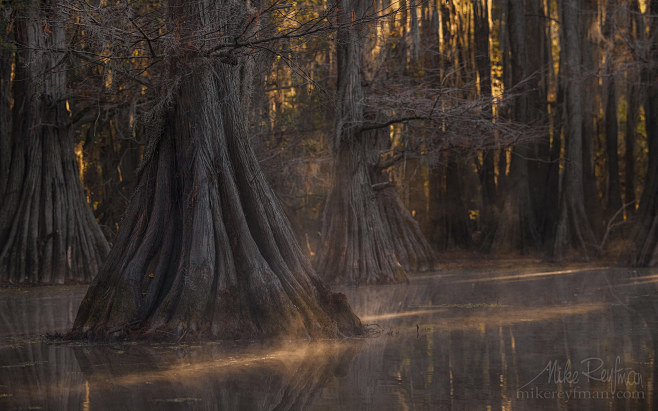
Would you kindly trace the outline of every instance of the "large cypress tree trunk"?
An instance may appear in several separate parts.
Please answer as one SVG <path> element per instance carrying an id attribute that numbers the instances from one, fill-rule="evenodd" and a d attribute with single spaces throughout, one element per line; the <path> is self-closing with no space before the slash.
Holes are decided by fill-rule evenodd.
<path id="1" fill-rule="evenodd" d="M 471 245 L 472 239 L 468 224 L 468 212 L 463 192 L 465 168 L 459 161 L 455 159 L 456 153 L 448 152 L 441 154 L 441 164 L 432 165 L 430 169 L 429 188 L 429 204 L 431 220 L 430 238 L 433 244 L 441 250 L 445 250 L 452 247 L 467 248 Z"/>
<path id="2" fill-rule="evenodd" d="M 492 98 L 491 72 L 491 62 L 489 50 L 489 43 L 490 31 L 489 26 L 488 1 L 484 0 L 473 0 L 474 37 L 475 41 L 475 61 L 479 78 L 479 89 L 480 97 L 486 100 Z M 495 230 L 496 200 L 495 165 L 494 161 L 495 149 L 483 150 L 481 163 L 478 159 L 478 174 L 480 179 L 481 207 L 480 219 L 481 230 L 485 235 L 481 242 L 481 247 L 488 250 L 491 245 L 491 235 Z M 488 105 L 484 114 L 493 121 L 493 109 Z"/>
<path id="3" fill-rule="evenodd" d="M 528 96 L 527 123 L 539 130 L 545 127 L 534 143 L 529 145 L 530 158 L 537 159 L 528 161 L 530 193 L 537 229 L 542 245 L 550 241 L 555 223 L 554 211 L 557 207 L 558 189 L 556 175 L 558 169 L 559 151 L 551 144 L 550 125 L 547 99 L 550 81 L 553 71 L 553 63 L 550 34 L 547 25 L 548 20 L 545 15 L 544 0 L 531 0 L 525 2 L 526 46 L 526 64 Z M 558 156 L 552 156 L 556 151 Z"/>
<path id="4" fill-rule="evenodd" d="M 619 175 L 618 132 L 617 99 L 615 75 L 615 68 L 613 52 L 614 34 L 614 16 L 617 5 L 608 0 L 606 4 L 606 15 L 603 30 L 608 42 L 608 52 L 606 56 L 606 61 L 605 72 L 607 76 L 607 80 L 604 85 L 604 89 L 607 95 L 605 111 L 606 159 L 608 175 L 607 184 L 606 218 L 610 218 L 622 207 L 621 192 L 621 187 Z"/>
<path id="5" fill-rule="evenodd" d="M 343 294 L 332 294 L 316 275 L 297 242 L 277 199 L 265 179 L 248 141 L 241 94 L 249 76 L 244 59 L 240 57 L 236 66 L 216 60 L 209 61 L 182 46 L 178 50 L 185 55 L 171 54 L 171 71 L 182 74 L 172 82 L 178 86 L 173 92 L 171 105 L 163 111 L 159 132 L 152 137 L 147 148 L 136 193 L 132 199 L 109 257 L 81 304 L 70 336 L 95 338 L 157 336 L 167 339 L 189 337 L 233 338 L 271 336 L 275 335 L 329 337 L 362 333 L 361 321 L 352 313 Z M 240 0 L 216 0 L 203 4 L 171 0 L 169 7 L 169 25 L 189 30 L 187 39 L 198 29 L 230 31 L 232 27 L 243 27 L 251 10 Z"/>
<path id="6" fill-rule="evenodd" d="M 519 144 L 513 148 L 510 169 L 510 174 L 502 203 L 499 219 L 492 245 L 493 249 L 515 249 L 525 252 L 539 245 L 540 238 L 530 192 L 528 163 L 529 151 L 527 145 Z M 526 40 L 525 11 L 523 1 L 509 1 L 508 27 L 510 43 L 511 59 L 512 81 L 518 95 L 515 99 L 513 110 L 513 118 L 522 124 L 528 122 L 528 92 L 526 84 L 527 76 L 527 51 L 525 45 Z"/>
<path id="7" fill-rule="evenodd" d="M 635 185 L 635 170 L 637 127 L 639 121 L 641 87 L 638 85 L 641 80 L 641 70 L 629 70 L 627 73 L 627 97 L 628 105 L 626 122 L 625 145 L 625 152 L 624 161 L 625 165 L 624 176 L 624 193 L 625 197 L 624 202 L 628 204 L 636 200 Z M 632 0 L 628 10 L 632 13 L 629 23 L 630 32 L 633 37 L 640 38 L 643 34 L 642 14 L 639 11 L 639 0 Z M 636 207 L 630 207 L 626 209 L 626 213 L 630 215 L 635 213 Z"/>
<path id="8" fill-rule="evenodd" d="M 10 144 L 11 157 L 0 212 L 0 283 L 62 283 L 66 281 L 86 282 L 91 280 L 108 251 L 107 243 L 84 196 L 73 151 L 73 142 L 66 124 L 68 117 L 65 107 L 66 81 L 62 51 L 66 47 L 64 27 L 55 19 L 54 3 L 31 1 L 18 9 L 14 27 L 15 40 L 17 45 L 15 71 L 13 86 L 13 117 Z"/>
<path id="9" fill-rule="evenodd" d="M 564 32 L 566 61 L 564 72 L 560 74 L 566 77 L 566 104 L 565 111 L 566 115 L 565 134 L 566 138 L 564 171 L 562 175 L 562 190 L 560 199 L 558 223 L 552 250 L 553 259 L 563 259 L 571 248 L 580 248 L 587 256 L 587 248 L 594 243 L 594 236 L 585 209 L 583 178 L 583 136 L 582 132 L 583 116 L 582 108 L 583 102 L 581 66 L 581 51 L 579 23 L 578 17 L 582 13 L 581 0 L 566 0 L 561 3 L 562 27 Z"/>
<path id="10" fill-rule="evenodd" d="M 615 87 L 615 81 L 612 73 L 609 72 L 610 78 L 607 84 L 607 99 L 605 113 L 606 149 L 606 154 L 608 177 L 607 192 L 606 213 L 608 218 L 614 215 L 622 206 L 621 197 L 621 188 L 619 174 L 618 135 L 617 112 L 617 103 Z"/>
<path id="11" fill-rule="evenodd" d="M 4 35 L 7 31 L 8 23 L 0 16 L 0 195 L 3 193 L 8 177 L 11 158 L 11 146 L 10 142 L 11 116 L 10 104 L 11 90 L 11 68 L 13 61 L 12 51 L 8 46 L 9 43 Z"/>
<path id="12" fill-rule="evenodd" d="M 472 244 L 472 236 L 469 227 L 469 212 L 463 197 L 464 185 L 467 181 L 464 176 L 470 171 L 470 164 L 466 166 L 467 162 L 458 158 L 459 154 L 458 150 L 453 151 L 447 150 L 436 155 L 440 160 L 431 162 L 429 173 L 429 204 L 430 222 L 429 235 L 431 243 L 436 247 L 443 250 L 455 246 L 465 248 Z M 439 52 L 432 62 L 432 66 L 440 74 L 432 81 L 437 90 L 444 86 L 444 82 L 455 88 L 464 87 L 464 83 L 469 81 L 463 73 L 463 67 L 470 58 L 465 48 L 463 38 L 455 29 L 461 24 L 459 14 L 453 1 L 445 1 L 440 6 L 440 13 L 437 13 L 437 35 L 439 28 L 443 36 Z"/>
<path id="13" fill-rule="evenodd" d="M 322 235 L 322 245 L 318 253 L 316 267 L 326 280 L 335 283 L 366 284 L 404 282 L 407 278 L 404 270 L 397 258 L 390 234 L 371 178 L 370 165 L 372 158 L 372 133 L 352 133 L 348 131 L 341 135 L 341 141 L 334 157 L 334 177 L 333 186 L 325 207 Z"/>
<path id="14" fill-rule="evenodd" d="M 366 29 L 362 26 L 344 26 L 339 29 L 337 40 L 337 97 L 336 132 L 333 147 L 334 154 L 333 185 L 325 207 L 322 235 L 322 243 L 316 262 L 316 267 L 326 280 L 335 283 L 366 284 L 403 282 L 407 280 L 405 269 L 415 270 L 433 268 L 435 257 L 417 224 L 400 200 L 396 192 L 389 188 L 389 181 L 383 181 L 379 163 L 380 131 L 364 129 L 364 95 L 361 83 L 362 34 Z M 344 23 L 363 16 L 371 3 L 364 0 L 343 0 L 340 4 L 340 20 Z"/>
<path id="15" fill-rule="evenodd" d="M 394 247 L 396 257 L 403 268 L 412 271 L 422 271 L 438 269 L 437 259 L 434 251 L 422 232 L 419 224 L 405 206 L 397 193 L 393 187 L 387 187 L 377 191 L 377 199 L 381 214 L 388 226 L 389 235 Z"/>
<path id="16" fill-rule="evenodd" d="M 411 213 L 404 204 L 394 185 L 389 180 L 389 175 L 385 170 L 388 164 L 384 161 L 380 161 L 378 146 L 382 151 L 390 148 L 390 140 L 387 130 L 377 130 L 376 135 L 377 143 L 375 148 L 370 148 L 372 159 L 369 163 L 371 186 L 375 194 L 375 200 L 382 218 L 386 226 L 386 234 L 392 244 L 396 258 L 405 270 L 422 271 L 438 268 L 436 255 L 420 228 L 420 226 Z"/>
<path id="17" fill-rule="evenodd" d="M 655 84 L 658 77 L 658 21 L 655 17 L 651 19 L 650 35 L 651 40 L 648 66 L 643 69 L 642 78 L 647 87 L 647 94 L 645 102 L 646 111 L 646 125 L 649 156 L 649 160 L 646 181 L 641 199 L 636 223 L 633 236 L 635 247 L 630 253 L 630 261 L 633 265 L 644 266 L 658 266 L 658 260 L 658 85 Z M 658 0 L 651 0 L 650 6 L 648 10 L 651 16 L 658 14 Z"/>
<path id="18" fill-rule="evenodd" d="M 579 38 L 580 52 L 579 62 L 581 65 L 579 71 L 580 80 L 583 85 L 580 90 L 582 105 L 582 166 L 584 193 L 584 203 L 590 226 L 596 236 L 601 236 L 603 227 L 604 215 L 603 205 L 600 199 L 600 192 L 595 171 L 595 152 L 598 133 L 595 123 L 600 109 L 597 93 L 599 89 L 599 79 L 596 74 L 600 68 L 600 45 L 597 40 L 592 34 L 599 30 L 597 17 L 598 13 L 598 0 L 583 0 L 578 6 L 582 8 L 575 12 L 579 13 L 580 19 L 578 23 L 580 30 Z M 569 139 L 565 136 L 565 142 Z"/>
<path id="19" fill-rule="evenodd" d="M 630 203 L 634 202 L 636 198 L 635 191 L 635 151 L 636 129 L 639 117 L 638 90 L 636 84 L 629 84 L 627 96 L 628 104 L 625 140 L 625 149 L 624 162 L 625 166 L 624 179 L 624 187 L 625 203 Z M 636 207 L 630 207 L 625 211 L 630 214 L 634 213 Z M 631 81 L 635 81 L 634 75 Z"/>

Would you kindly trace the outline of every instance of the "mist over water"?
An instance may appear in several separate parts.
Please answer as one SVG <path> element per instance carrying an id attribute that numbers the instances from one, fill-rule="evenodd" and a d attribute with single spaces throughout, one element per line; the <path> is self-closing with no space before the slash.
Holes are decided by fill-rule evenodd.
<path id="1" fill-rule="evenodd" d="M 0 409 L 251 409 L 386 410 L 409 409 L 651 409 L 656 400 L 654 388 L 657 374 L 656 353 L 658 346 L 658 271 L 584 266 L 556 266 L 498 262 L 495 268 L 446 266 L 442 272 L 410 275 L 410 284 L 336 289 L 345 292 L 354 310 L 373 332 L 368 338 L 333 341 L 230 341 L 178 344 L 118 343 L 102 344 L 58 343 L 42 336 L 47 333 L 66 332 L 70 327 L 86 287 L 50 287 L 0 290 Z"/>

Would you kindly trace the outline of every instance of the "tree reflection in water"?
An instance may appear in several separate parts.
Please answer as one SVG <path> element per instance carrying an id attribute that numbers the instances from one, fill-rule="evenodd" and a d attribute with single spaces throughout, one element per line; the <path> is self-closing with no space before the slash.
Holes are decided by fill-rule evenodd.
<path id="1" fill-rule="evenodd" d="M 55 344 L 38 336 L 51 331 L 65 331 L 72 321 L 75 307 L 84 291 L 56 289 L 0 290 L 0 409 L 115 409 L 119 408 L 212 409 L 405 409 L 555 409 L 559 407 L 596 410 L 604 408 L 650 409 L 657 398 L 653 388 L 658 376 L 655 354 L 658 350 L 658 275 L 652 270 L 533 267 L 513 266 L 496 269 L 452 269 L 448 266 L 443 273 L 412 275 L 410 284 L 343 289 L 357 314 L 379 332 L 365 339 L 338 341 L 281 341 L 274 345 L 240 342 L 199 343 L 195 345 L 171 345 L 118 343 L 101 345 L 75 344 Z M 640 373 L 643 385 L 618 384 L 617 391 L 634 393 L 642 390 L 644 399 L 591 400 L 519 398 L 519 391 L 533 389 L 564 392 L 575 389 L 592 393 L 609 391 L 611 385 L 580 377 L 577 382 L 550 383 L 544 367 L 556 361 L 561 372 L 569 360 L 573 369 L 581 371 L 581 361 L 591 357 L 598 358 L 610 369 L 620 357 L 620 366 Z"/>
<path id="2" fill-rule="evenodd" d="M 44 343 L 43 333 L 66 332 L 72 323 L 77 307 L 86 287 L 61 287 L 57 286 L 26 289 L 0 289 L 0 409 L 37 409 L 52 410 L 81 408 L 85 397 L 85 381 L 81 373 L 71 347 Z"/>
<path id="3" fill-rule="evenodd" d="M 206 344 L 195 346 L 147 346 L 142 344 L 122 347 L 118 349 L 108 346 L 76 347 L 75 354 L 83 374 L 91 389 L 90 402 L 92 409 L 97 407 L 141 409 L 168 408 L 177 404 L 185 404 L 201 409 L 242 410 L 272 410 L 303 409 L 313 402 L 319 391 L 329 380 L 345 373 L 360 345 L 349 343 L 321 342 L 289 342 L 279 346 L 253 344 L 247 347 L 241 347 L 232 343 Z"/>
<path id="4" fill-rule="evenodd" d="M 369 340 L 356 358 L 350 374 L 340 382 L 333 395 L 364 409 L 394 409 L 408 406 L 423 409 L 553 409 L 560 407 L 597 410 L 606 407 L 632 409 L 651 409 L 655 399 L 656 363 L 658 319 L 655 300 L 658 277 L 649 285 L 646 280 L 633 279 L 630 269 L 606 269 L 581 267 L 560 269 L 548 266 L 541 269 L 518 267 L 502 270 L 446 270 L 446 274 L 424 274 L 410 277 L 411 283 L 407 286 L 350 289 L 346 292 L 354 309 L 365 323 L 378 323 L 384 331 L 382 337 Z M 601 396 L 612 389 L 610 383 L 589 379 L 581 373 L 589 363 L 593 369 L 602 362 L 605 368 L 614 368 L 618 356 L 621 367 L 641 374 L 642 386 L 620 383 L 615 389 L 622 397 L 618 399 L 565 399 L 566 392 L 576 390 L 581 395 Z M 577 381 L 557 383 L 548 381 L 547 365 L 557 363 L 562 374 L 568 361 L 581 374 Z M 332 399 L 321 398 L 315 405 L 321 409 L 330 406 Z M 534 390 L 550 391 L 554 398 L 537 397 Z M 636 273 L 646 278 L 650 271 Z M 638 394 L 638 399 L 624 397 Z M 642 289 L 633 282 L 645 284 Z"/>

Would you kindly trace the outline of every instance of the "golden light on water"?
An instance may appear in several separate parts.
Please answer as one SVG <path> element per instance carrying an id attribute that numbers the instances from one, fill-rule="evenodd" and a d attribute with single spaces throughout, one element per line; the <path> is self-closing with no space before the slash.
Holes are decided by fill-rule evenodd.
<path id="1" fill-rule="evenodd" d="M 596 271 L 605 269 L 605 267 L 592 267 L 594 268 L 580 269 L 574 269 L 544 272 L 540 272 L 516 274 L 499 276 L 488 277 L 472 279 L 467 279 L 456 281 L 458 283 L 483 282 L 487 282 L 509 280 L 520 280 L 540 278 L 543 277 L 560 275 L 581 273 L 585 271 Z"/>

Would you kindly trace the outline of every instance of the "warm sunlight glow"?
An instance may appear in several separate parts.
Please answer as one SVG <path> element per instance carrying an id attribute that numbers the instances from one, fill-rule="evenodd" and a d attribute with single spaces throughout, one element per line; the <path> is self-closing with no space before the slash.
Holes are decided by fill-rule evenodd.
<path id="1" fill-rule="evenodd" d="M 486 278 L 465 279 L 458 281 L 454 283 L 488 282 L 509 280 L 513 281 L 517 280 L 536 279 L 540 278 L 559 275 L 572 274 L 602 270 L 603 270 L 607 267 L 592 267 L 594 268 L 561 270 L 560 271 L 544 272 L 526 273 L 509 275 L 497 276 Z"/>

